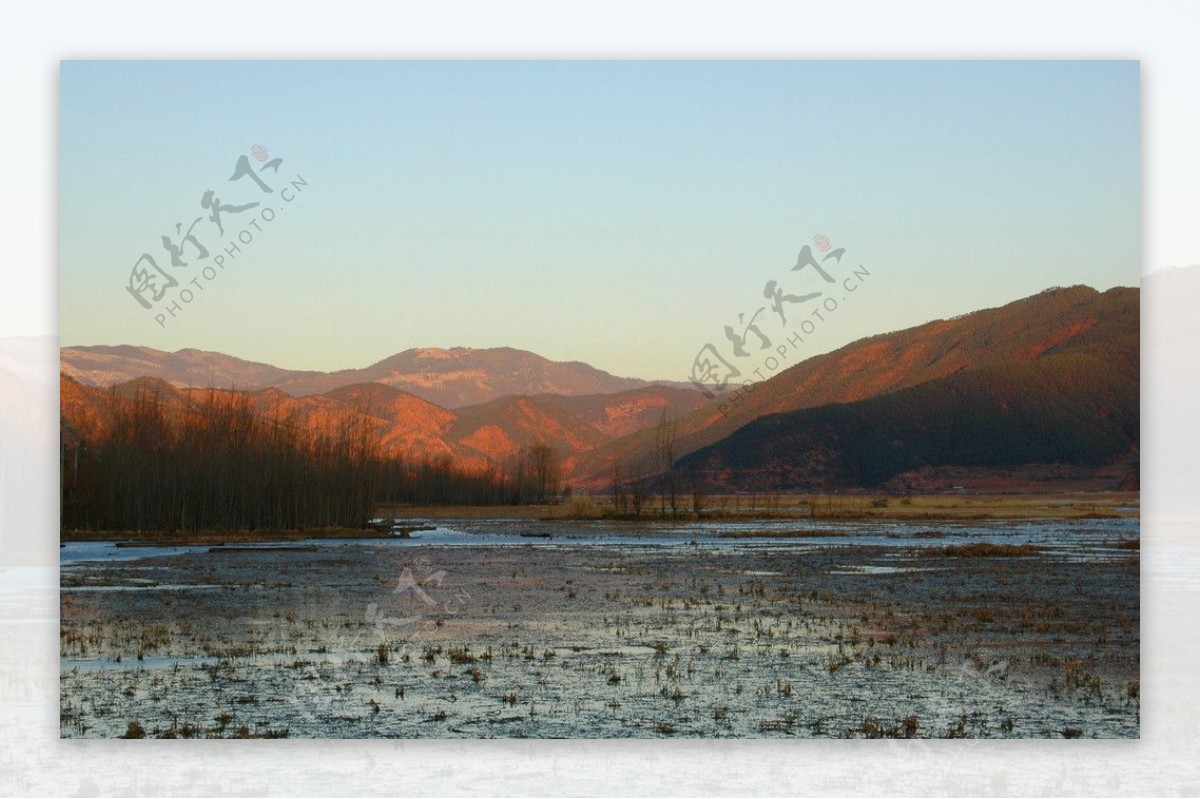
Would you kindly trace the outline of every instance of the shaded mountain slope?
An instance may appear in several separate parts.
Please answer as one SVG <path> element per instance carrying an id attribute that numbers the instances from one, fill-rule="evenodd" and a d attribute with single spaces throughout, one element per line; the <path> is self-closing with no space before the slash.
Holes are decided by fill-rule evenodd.
<path id="1" fill-rule="evenodd" d="M 723 440 L 683 458 L 677 466 L 686 479 L 702 478 L 729 489 L 821 489 L 850 486 L 878 486 L 907 471 L 949 466 L 990 468 L 1034 464 L 1101 466 L 1132 451 L 1139 439 L 1139 390 L 1137 349 L 1109 348 L 1102 353 L 1082 351 L 1045 356 L 1031 362 L 974 370 L 858 402 L 828 405 L 760 418 Z"/>
<path id="2" fill-rule="evenodd" d="M 1102 293 L 1084 285 L 1050 290 L 1009 304 L 857 341 L 835 351 L 807 359 L 742 394 L 735 407 L 730 392 L 679 419 L 676 452 L 683 456 L 719 441 L 761 416 L 836 403 L 848 403 L 908 388 L 962 372 L 1024 362 L 1067 352 L 1103 352 L 1112 347 L 1136 347 L 1139 337 L 1139 289 L 1118 287 Z M 589 452 L 577 466 L 577 479 L 587 484 L 602 485 L 617 461 L 627 470 L 645 473 L 654 444 L 654 429 L 646 429 Z"/>

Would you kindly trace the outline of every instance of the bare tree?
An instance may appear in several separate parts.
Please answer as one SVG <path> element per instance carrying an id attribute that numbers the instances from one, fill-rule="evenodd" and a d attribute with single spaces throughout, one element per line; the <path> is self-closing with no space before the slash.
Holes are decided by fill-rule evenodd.
<path id="1" fill-rule="evenodd" d="M 669 505 L 673 519 L 678 517 L 678 477 L 674 468 L 678 422 L 677 413 L 663 408 L 656 430 L 656 439 L 654 455 L 655 468 L 658 475 L 660 499 L 660 510 L 665 516 L 665 509 Z"/>
<path id="2" fill-rule="evenodd" d="M 561 458 L 557 449 L 541 443 L 523 447 L 506 461 L 504 468 L 504 480 L 510 494 L 510 501 L 515 503 L 548 502 L 556 498 L 560 492 L 562 473 Z"/>
<path id="3" fill-rule="evenodd" d="M 529 465 L 538 502 L 546 502 L 555 498 L 558 494 L 561 481 L 561 466 L 557 450 L 543 443 L 534 445 L 528 449 Z"/>
<path id="4" fill-rule="evenodd" d="M 635 475 L 628 481 L 629 497 L 630 507 L 635 517 L 640 517 L 643 509 L 647 503 L 648 495 L 648 487 L 647 480 L 641 479 Z"/>
<path id="5" fill-rule="evenodd" d="M 614 514 L 623 515 L 628 512 L 628 500 L 626 492 L 626 487 L 624 483 L 624 474 L 620 461 L 614 460 L 611 473 L 611 489 Z"/>
<path id="6" fill-rule="evenodd" d="M 698 519 L 703 513 L 708 500 L 708 487 L 706 479 L 701 475 L 697 475 L 692 482 L 692 509 Z"/>
<path id="7" fill-rule="evenodd" d="M 63 492 L 62 526 L 112 530 L 245 529 L 363 526 L 379 502 L 495 504 L 509 492 L 508 484 L 494 468 L 471 472 L 455 466 L 447 455 L 414 464 L 382 451 L 378 419 L 366 408 L 322 429 L 305 423 L 296 416 L 256 410 L 252 395 L 243 392 L 212 390 L 198 400 L 191 394 L 164 399 L 162 390 L 149 384 L 112 391 L 96 413 L 100 420 L 64 418 L 64 428 L 80 431 L 70 466 L 70 492 Z M 553 458 L 543 471 L 545 490 L 557 490 L 557 473 Z"/>

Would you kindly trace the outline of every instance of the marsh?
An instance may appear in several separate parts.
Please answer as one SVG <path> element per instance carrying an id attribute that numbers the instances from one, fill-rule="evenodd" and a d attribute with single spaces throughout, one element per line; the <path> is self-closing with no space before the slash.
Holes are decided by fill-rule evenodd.
<path id="1" fill-rule="evenodd" d="M 116 547 L 114 541 L 67 543 L 61 551 L 61 735 L 65 737 L 829 737 L 1138 737 L 1140 720 L 1138 519 L 1134 518 L 967 520 L 763 520 L 639 523 L 441 517 L 408 539 L 312 540 L 305 547 L 237 546 Z"/>

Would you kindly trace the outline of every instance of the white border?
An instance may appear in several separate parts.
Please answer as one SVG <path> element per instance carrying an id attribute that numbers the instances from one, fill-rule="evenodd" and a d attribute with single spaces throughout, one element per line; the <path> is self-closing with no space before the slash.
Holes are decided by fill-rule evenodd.
<path id="1" fill-rule="evenodd" d="M 263 0 L 219 1 L 181 5 L 146 2 L 9 5 L 0 39 L 5 189 L 0 195 L 6 281 L 0 292 L 0 336 L 57 336 L 57 77 L 59 58 L 404 57 L 908 58 L 1131 58 L 1143 61 L 1145 197 L 1144 270 L 1200 262 L 1200 234 L 1190 193 L 1200 182 L 1197 24 L 1199 3 L 1144 3 L 1131 10 L 1106 3 L 846 2 L 831 6 L 770 3 L 343 3 L 333 9 Z M 57 571 L 12 567 L 13 562 L 52 561 L 56 524 L 55 470 L 29 476 L 22 495 L 1 498 L 20 509 L 21 529 L 0 530 L 0 640 L 0 794 L 522 795 L 979 794 L 1120 795 L 1200 792 L 1193 739 L 1200 694 L 1194 668 L 1200 595 L 1192 530 L 1196 514 L 1176 498 L 1165 498 L 1143 521 L 1143 740 L 1139 742 L 933 742 L 917 745 L 828 742 L 326 742 L 186 743 L 60 742 L 57 737 Z M 3 402 L 29 402 L 31 421 L 28 441 L 0 443 L 1 448 L 54 446 L 57 429 L 40 430 L 36 417 L 56 417 L 56 341 L 43 341 L 42 354 L 27 362 L 28 390 Z M 1144 397 L 1164 400 L 1174 414 L 1186 414 L 1187 394 L 1175 398 L 1167 375 L 1144 371 Z M 1146 418 L 1145 440 L 1169 440 Z"/>

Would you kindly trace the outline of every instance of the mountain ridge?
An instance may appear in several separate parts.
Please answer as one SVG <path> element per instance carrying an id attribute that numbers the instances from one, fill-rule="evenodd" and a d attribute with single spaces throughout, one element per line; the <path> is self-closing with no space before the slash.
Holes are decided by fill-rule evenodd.
<path id="1" fill-rule="evenodd" d="M 445 408 L 465 407 L 506 396 L 544 394 L 583 395 L 613 393 L 653 385 L 681 387 L 687 384 L 615 376 L 581 361 L 554 361 L 531 352 L 510 347 L 476 348 L 412 348 L 392 354 L 365 367 L 331 371 L 291 370 L 222 353 L 191 348 L 168 352 L 135 345 L 91 345 L 60 348 L 61 371 L 85 385 L 111 386 L 142 376 L 158 377 L 179 388 L 234 388 L 254 391 L 271 386 L 297 397 L 326 393 L 346 385 L 374 382 L 401 388 Z"/>
<path id="2" fill-rule="evenodd" d="M 650 476 L 659 466 L 654 458 L 658 421 L 665 414 L 677 419 L 673 455 L 684 471 L 720 471 L 725 460 L 747 470 L 751 464 L 728 453 L 760 445 L 767 418 L 809 411 L 776 431 L 807 443 L 821 439 L 793 428 L 818 421 L 848 437 L 847 413 L 905 426 L 892 407 L 908 401 L 920 413 L 960 414 L 978 430 L 988 428 L 988 418 L 1008 412 L 987 401 L 987 387 L 1014 380 L 1029 390 L 1031 405 L 1020 423 L 1033 430 L 1046 418 L 1060 419 L 1064 429 L 1101 431 L 1081 416 L 1093 411 L 1087 400 L 1054 407 L 1051 376 L 1032 377 L 1018 368 L 1032 364 L 1076 366 L 1083 357 L 1091 366 L 1076 375 L 1088 392 L 1117 391 L 1118 399 L 1105 407 L 1125 419 L 1138 417 L 1137 396 L 1128 386 L 1131 373 L 1136 384 L 1140 338 L 1140 289 L 1119 287 L 1102 292 L 1083 286 L 1052 289 L 1000 306 L 866 338 L 795 363 L 743 395 L 731 412 L 730 392 L 710 402 L 700 392 L 610 375 L 580 362 L 560 364 L 514 348 L 409 349 L 363 369 L 331 373 L 281 373 L 268 365 L 237 361 L 245 376 L 273 377 L 279 384 L 248 390 L 260 412 L 310 425 L 361 424 L 370 427 L 384 451 L 409 457 L 447 457 L 467 468 L 490 468 L 525 447 L 546 444 L 560 451 L 565 478 L 575 486 L 601 490 L 619 473 L 630 479 Z M 63 417 L 101 423 L 99 408 L 108 389 L 85 386 L 63 370 Z M 177 404 L 193 401 L 209 389 L 177 387 L 160 375 L 117 383 L 111 390 L 132 397 L 140 387 L 160 392 Z M 161 362 L 159 350 L 129 346 L 108 349 L 134 363 Z M 935 452 L 900 465 L 906 468 L 951 468 L 960 464 Z M 187 363 L 193 368 L 231 365 L 222 354 L 191 351 Z M 840 449 L 840 457 L 870 451 L 888 431 L 876 424 L 865 445 Z M 1137 434 L 1126 429 L 1109 440 L 1137 448 Z M 758 447 L 765 465 L 782 463 L 778 452 Z M 924 386 L 918 402 L 909 395 L 859 406 Z M 311 394 L 295 388 L 306 381 L 310 390 L 329 382 L 332 388 Z M 1111 373 L 1096 364 L 1121 363 L 1125 372 Z M 1041 459 L 1047 452 L 1031 445 L 1024 450 Z M 689 457 L 703 450 L 706 466 Z M 894 460 L 882 449 L 877 454 L 881 463 Z M 585 393 L 599 383 L 611 390 Z M 709 449 L 727 443 L 723 456 Z M 522 393 L 524 387 L 553 389 Z M 974 446 L 990 447 L 985 437 Z M 870 480 L 889 478 L 870 472 Z"/>

